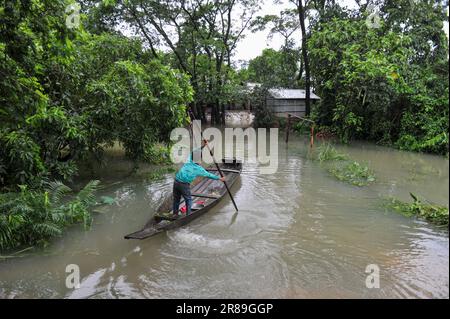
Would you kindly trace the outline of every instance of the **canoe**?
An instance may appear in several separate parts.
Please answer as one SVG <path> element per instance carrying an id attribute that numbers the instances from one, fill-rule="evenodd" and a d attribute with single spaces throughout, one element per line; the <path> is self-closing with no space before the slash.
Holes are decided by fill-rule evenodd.
<path id="1" fill-rule="evenodd" d="M 132 233 L 125 236 L 125 239 L 144 239 L 158 234 L 165 231 L 183 226 L 189 223 L 207 212 L 224 198 L 229 196 L 223 182 L 215 180 L 204 178 L 199 183 L 191 187 L 191 194 L 193 202 L 191 210 L 191 214 L 187 215 L 184 213 L 176 218 L 173 217 L 173 212 L 166 207 L 171 207 L 172 201 L 172 195 L 163 204 L 164 208 L 159 210 L 141 230 Z M 242 162 L 235 159 L 223 159 L 219 165 L 229 187 L 230 188 L 238 178 L 242 170 Z M 211 166 L 206 169 L 213 174 L 220 175 L 215 166 Z M 185 205 L 184 199 L 180 205 L 180 212 Z"/>

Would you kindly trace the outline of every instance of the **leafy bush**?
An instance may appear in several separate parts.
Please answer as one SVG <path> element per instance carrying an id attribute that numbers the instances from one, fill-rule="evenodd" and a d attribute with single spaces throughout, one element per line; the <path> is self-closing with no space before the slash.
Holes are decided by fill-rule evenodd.
<path id="1" fill-rule="evenodd" d="M 311 129 L 311 125 L 310 123 L 306 123 L 303 121 L 299 121 L 295 123 L 292 125 L 294 131 L 302 135 L 310 135 Z"/>
<path id="2" fill-rule="evenodd" d="M 449 212 L 448 208 L 430 203 L 425 203 L 419 200 L 418 197 L 411 193 L 409 194 L 413 199 L 413 203 L 407 203 L 394 198 L 389 199 L 384 206 L 389 209 L 393 210 L 402 214 L 408 217 L 415 216 L 421 218 L 438 225 L 444 225 L 448 227 L 449 223 Z"/>
<path id="3" fill-rule="evenodd" d="M 160 144 L 156 144 L 151 146 L 145 150 L 144 159 L 147 162 L 153 164 L 171 164 L 172 162 L 170 158 L 170 152 L 169 148 L 164 146 Z"/>
<path id="4" fill-rule="evenodd" d="M 90 103 L 96 107 L 89 110 L 94 126 L 99 127 L 98 134 L 103 137 L 104 141 L 111 143 L 116 140 L 121 141 L 125 147 L 126 153 L 131 159 L 143 159 L 146 152 L 152 148 L 153 144 L 162 141 L 168 141 L 171 130 L 184 124 L 186 113 L 186 103 L 191 102 L 193 93 L 186 76 L 163 65 L 158 60 L 154 60 L 144 65 L 131 61 L 120 61 L 111 66 L 110 71 L 98 81 L 94 81 L 89 85 L 88 90 L 92 98 Z"/>
<path id="5" fill-rule="evenodd" d="M 0 194 L 0 249 L 4 251 L 14 249 L 24 245 L 28 245 L 45 244 L 50 238 L 61 235 L 64 228 L 75 223 L 82 223 L 86 229 L 91 226 L 92 218 L 88 209 L 96 203 L 94 192 L 98 189 L 99 181 L 91 181 L 80 191 L 75 195 L 72 194 L 72 190 L 67 186 L 60 182 L 49 182 L 44 189 L 32 189 L 24 185 L 20 185 L 20 192 L 16 193 L 6 193 Z"/>
<path id="6" fill-rule="evenodd" d="M 150 180 L 158 180 L 162 179 L 164 175 L 169 173 L 173 173 L 177 170 L 174 167 L 170 166 L 166 167 L 164 167 L 158 168 L 150 172 L 147 176 Z"/>
<path id="7" fill-rule="evenodd" d="M 448 154 L 449 142 L 448 39 L 443 29 L 443 21 L 448 20 L 446 12 L 447 5 L 443 2 L 422 2 L 420 10 L 416 10 L 412 1 L 402 1 L 402 5 L 396 5 L 389 1 L 379 1 L 380 13 L 386 17 L 379 28 L 367 28 L 365 15 L 358 12 L 344 13 L 339 17 L 333 14 L 313 25 L 309 45 L 311 70 L 317 93 L 321 98 L 320 102 L 313 107 L 312 112 L 315 121 L 322 127 L 329 127 L 344 143 L 354 139 L 370 140 L 382 144 L 395 146 L 406 150 L 444 154 Z"/>

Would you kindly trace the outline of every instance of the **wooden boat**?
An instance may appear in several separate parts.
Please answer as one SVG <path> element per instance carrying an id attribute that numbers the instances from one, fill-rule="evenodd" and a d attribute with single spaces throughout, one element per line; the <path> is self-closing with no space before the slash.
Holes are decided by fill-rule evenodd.
<path id="1" fill-rule="evenodd" d="M 223 198 L 229 196 L 223 182 L 206 178 L 203 178 L 199 183 L 191 187 L 191 194 L 193 201 L 190 215 L 183 214 L 174 219 L 172 211 L 167 208 L 172 206 L 172 197 L 166 199 L 162 206 L 158 211 L 142 229 L 133 233 L 126 235 L 124 239 L 144 239 L 155 235 L 164 231 L 180 227 L 185 225 L 209 211 L 213 207 Z M 223 159 L 219 166 L 226 179 L 228 186 L 231 187 L 238 178 L 242 169 L 242 162 L 235 159 L 228 160 Z M 214 174 L 219 175 L 219 173 L 213 165 L 206 169 Z M 181 211 L 185 206 L 184 199 L 180 206 Z"/>

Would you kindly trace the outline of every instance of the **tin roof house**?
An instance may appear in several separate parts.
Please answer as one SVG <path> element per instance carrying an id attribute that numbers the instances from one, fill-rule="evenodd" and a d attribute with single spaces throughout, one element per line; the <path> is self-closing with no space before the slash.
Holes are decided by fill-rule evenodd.
<path id="1" fill-rule="evenodd" d="M 268 95 L 266 98 L 267 107 L 273 112 L 275 116 L 281 117 L 285 117 L 287 113 L 303 117 L 305 114 L 306 105 L 305 104 L 306 94 L 306 90 L 302 89 L 294 89 L 274 88 L 268 90 Z M 311 91 L 310 96 L 311 103 L 314 103 L 321 98 L 312 92 Z"/>

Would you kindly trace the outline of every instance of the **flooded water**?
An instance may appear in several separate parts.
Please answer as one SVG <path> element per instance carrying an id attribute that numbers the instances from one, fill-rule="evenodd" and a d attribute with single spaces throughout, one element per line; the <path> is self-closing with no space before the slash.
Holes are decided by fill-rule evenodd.
<path id="1" fill-rule="evenodd" d="M 360 188 L 335 180 L 318 162 L 308 159 L 308 140 L 292 135 L 287 148 L 280 133 L 278 173 L 271 175 L 260 175 L 257 163 L 246 163 L 239 181 L 232 188 L 240 212 L 235 213 L 231 201 L 226 197 L 207 214 L 184 227 L 141 241 L 124 240 L 123 236 L 142 227 L 153 214 L 160 201 L 171 189 L 173 174 L 167 174 L 161 181 L 151 181 L 143 172 L 125 178 L 109 165 L 102 194 L 117 198 L 117 205 L 103 207 L 103 214 L 97 214 L 92 229 L 86 232 L 79 226 L 70 228 L 63 237 L 55 240 L 45 249 L 25 257 L 0 261 L 0 298 L 449 298 L 449 244 L 448 231 L 425 222 L 399 215 L 382 209 L 383 198 L 391 196 L 407 201 L 411 192 L 436 203 L 449 206 L 449 161 L 442 157 L 404 152 L 364 143 L 354 143 L 350 146 L 338 146 L 339 150 L 347 153 L 355 160 L 367 162 L 377 175 L 377 182 L 370 186 Z M 77 264 L 80 270 L 81 286 L 78 290 L 65 288 L 67 264 Z M 380 273 L 380 288 L 367 289 L 365 268 L 371 264 L 378 265 Z"/>

